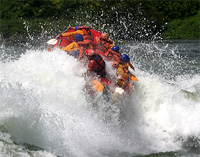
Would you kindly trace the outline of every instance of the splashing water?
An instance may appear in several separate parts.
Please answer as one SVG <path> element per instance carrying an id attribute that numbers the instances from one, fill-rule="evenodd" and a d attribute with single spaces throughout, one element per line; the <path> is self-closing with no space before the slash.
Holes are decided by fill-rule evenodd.
<path id="1" fill-rule="evenodd" d="M 83 66 L 72 57 L 58 49 L 51 52 L 45 50 L 35 49 L 26 50 L 22 54 L 17 48 L 13 50 L 16 53 L 11 57 L 3 52 L 8 51 L 8 47 L 1 47 L 0 78 L 0 152 L 2 156 L 16 155 L 21 156 L 100 156 L 133 156 L 165 152 L 175 152 L 183 155 L 200 153 L 200 146 L 199 142 L 200 134 L 200 117 L 198 112 L 200 109 L 200 94 L 199 90 L 200 86 L 199 63 L 199 51 L 187 49 L 183 50 L 180 44 L 146 43 L 135 43 L 131 42 L 123 46 L 124 53 L 129 53 L 132 61 L 137 71 L 133 72 L 140 80 L 134 84 L 135 92 L 128 96 L 121 98 L 124 100 L 114 105 L 106 102 L 99 94 L 93 99 L 86 94 L 85 89 L 87 82 L 82 76 L 86 71 L 86 67 Z"/>

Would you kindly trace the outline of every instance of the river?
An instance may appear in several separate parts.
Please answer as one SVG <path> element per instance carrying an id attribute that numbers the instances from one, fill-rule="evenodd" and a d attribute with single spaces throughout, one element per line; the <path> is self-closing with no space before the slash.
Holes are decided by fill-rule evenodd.
<path id="1" fill-rule="evenodd" d="M 96 103 L 96 100 L 89 98 L 85 90 L 86 80 L 82 77 L 87 68 L 83 66 L 72 57 L 58 49 L 48 52 L 44 42 L 44 47 L 33 46 L 29 48 L 0 45 L 0 52 L 0 156 L 5 157 L 54 157 L 58 156 L 67 157 L 127 157 L 150 156 L 200 156 L 200 57 L 200 44 L 199 40 L 168 40 L 160 42 L 141 42 L 129 41 L 122 46 L 122 53 L 129 54 L 131 61 L 135 68 L 135 71 L 130 71 L 140 80 L 134 83 L 135 92 L 128 97 L 124 97 L 123 103 L 115 105 L 107 103 L 100 99 Z"/>

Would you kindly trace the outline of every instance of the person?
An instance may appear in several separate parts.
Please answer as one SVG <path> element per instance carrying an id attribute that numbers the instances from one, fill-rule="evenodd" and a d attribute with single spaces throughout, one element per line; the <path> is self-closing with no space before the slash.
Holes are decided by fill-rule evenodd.
<path id="1" fill-rule="evenodd" d="M 95 91 L 101 92 L 103 89 L 103 94 L 105 95 L 105 99 L 108 100 L 109 100 L 108 93 L 107 93 L 110 85 L 112 85 L 112 83 L 107 77 L 106 71 L 105 64 L 104 60 L 98 55 L 96 55 L 93 49 L 87 49 L 85 53 L 89 60 L 88 67 L 86 74 L 88 76 L 93 72 L 100 77 L 100 81 L 92 79 L 93 87 L 97 90 Z"/>
<path id="2" fill-rule="evenodd" d="M 114 51 L 119 54 L 120 54 L 120 50 L 119 46 L 116 45 L 112 47 L 112 51 Z"/>
<path id="3" fill-rule="evenodd" d="M 134 70 L 135 70 L 134 66 L 130 63 L 130 59 L 128 55 L 124 54 L 120 57 L 121 64 L 124 65 L 125 65 L 125 66 L 128 70 L 129 65 L 131 69 Z"/>
<path id="4" fill-rule="evenodd" d="M 79 52 L 79 56 L 78 59 L 80 60 L 83 56 L 84 52 L 87 48 L 91 48 L 94 46 L 90 43 L 86 42 L 83 41 L 83 36 L 80 34 L 76 34 L 75 37 L 75 41 L 68 45 L 68 46 L 61 48 L 61 49 L 65 51 L 69 54 L 73 51 L 77 51 Z"/>
<path id="5" fill-rule="evenodd" d="M 74 39 L 75 35 L 80 34 L 83 36 L 83 41 L 91 44 L 94 46 L 94 42 L 93 35 L 91 31 L 91 27 L 85 26 L 76 25 L 78 26 L 74 27 L 69 26 L 68 29 L 73 29 L 76 31 L 72 32 L 68 32 L 57 35 L 56 39 L 57 38 L 59 38 L 61 36 L 69 37 L 73 37 Z"/>
<path id="6" fill-rule="evenodd" d="M 78 58 L 79 56 L 79 52 L 77 51 L 71 51 L 70 55 L 74 57 L 74 58 Z"/>
<path id="7" fill-rule="evenodd" d="M 106 76 L 105 63 L 101 56 L 95 54 L 94 50 L 92 49 L 87 49 L 85 52 L 85 53 L 89 60 L 88 67 L 86 74 L 88 75 L 92 72 L 96 73 L 98 75 L 103 78 L 104 77 Z"/>
<path id="8" fill-rule="evenodd" d="M 117 70 L 117 74 L 119 77 L 118 81 L 117 79 L 117 83 L 120 87 L 124 87 L 128 82 L 129 84 L 129 77 L 132 80 L 133 77 L 136 77 L 132 74 L 131 74 L 128 68 L 129 68 L 129 65 L 134 71 L 135 69 L 131 63 L 130 64 L 130 59 L 126 54 L 122 54 L 124 55 L 121 55 L 120 60 L 121 61 Z"/>
<path id="9" fill-rule="evenodd" d="M 109 61 L 110 61 L 111 64 L 113 68 L 116 68 L 114 69 L 118 68 L 118 64 L 120 63 L 120 59 L 121 55 L 120 51 L 119 46 L 116 45 L 111 48 L 113 49 L 108 49 L 108 51 L 104 54 L 103 59 Z"/>
<path id="10" fill-rule="evenodd" d="M 78 43 L 83 41 L 83 38 L 81 34 L 77 34 L 75 37 L 75 41 L 65 47 L 60 48 L 70 54 L 72 51 L 75 51 L 80 49 L 80 47 Z"/>
<path id="11" fill-rule="evenodd" d="M 102 33 L 100 37 L 98 39 L 97 37 L 95 49 L 95 53 L 98 55 L 104 56 L 107 51 L 113 47 L 113 42 L 110 38 L 109 40 L 109 35 L 106 33 Z"/>

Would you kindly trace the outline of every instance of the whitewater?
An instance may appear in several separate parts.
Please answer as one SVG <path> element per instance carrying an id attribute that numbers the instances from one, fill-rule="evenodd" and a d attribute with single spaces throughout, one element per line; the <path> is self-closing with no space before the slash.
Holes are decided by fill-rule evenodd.
<path id="1" fill-rule="evenodd" d="M 95 99 L 89 96 L 85 89 L 88 80 L 83 77 L 87 69 L 73 57 L 68 55 L 60 49 L 56 49 L 50 52 L 45 48 L 33 47 L 29 49 L 24 49 L 17 47 L 7 47 L 3 45 L 0 48 L 0 149 L 0 156 L 5 157 L 15 156 L 24 157 L 34 156 L 41 157 L 54 157 L 58 156 L 69 157 L 122 157 L 143 156 L 153 154 L 161 155 L 162 153 L 174 156 L 200 156 L 200 50 L 199 41 L 176 41 L 156 42 L 146 43 L 130 41 L 121 47 L 123 53 L 129 54 L 131 61 L 135 68 L 135 71 L 130 71 L 137 77 L 139 81 L 134 83 L 135 92 L 126 97 L 123 97 L 119 103 L 111 104 L 105 101 L 99 93 Z"/>

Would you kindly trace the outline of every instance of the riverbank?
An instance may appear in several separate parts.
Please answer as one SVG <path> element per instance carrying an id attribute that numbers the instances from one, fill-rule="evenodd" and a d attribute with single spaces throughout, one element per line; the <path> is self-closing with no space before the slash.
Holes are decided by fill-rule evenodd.
<path id="1" fill-rule="evenodd" d="M 166 28 L 162 35 L 163 39 L 200 39 L 200 12 L 196 15 L 188 18 L 182 19 L 176 19 L 168 23 Z"/>
<path id="2" fill-rule="evenodd" d="M 92 27 L 92 28 L 101 32 L 107 32 L 110 36 L 110 38 L 118 40 L 135 40 L 139 41 L 167 39 L 199 39 L 200 37 L 199 29 L 200 25 L 199 23 L 200 13 L 199 7 L 200 3 L 198 0 L 190 0 L 184 1 L 180 0 L 172 1 L 158 1 L 148 0 L 150 1 L 139 0 L 135 1 L 131 0 L 116 0 L 96 1 L 92 0 L 74 1 L 69 2 L 64 0 L 50 1 L 37 1 L 33 0 L 25 1 L 13 1 L 1 0 L 0 11 L 0 30 L 1 42 L 13 44 L 17 43 L 18 44 L 22 42 L 29 43 L 41 42 L 66 30 L 68 25 L 87 25 Z"/>
<path id="3" fill-rule="evenodd" d="M 70 21 L 66 20 L 53 20 L 50 18 L 38 18 L 36 19 L 7 19 L 1 20 L 1 27 L 0 32 L 1 36 L 0 41 L 5 44 L 16 44 L 27 42 L 36 44 L 46 40 L 46 39 L 53 38 L 58 34 L 62 32 L 66 29 L 68 25 L 77 25 L 75 20 Z M 143 32 L 138 33 L 137 31 L 131 33 L 133 34 L 128 34 L 129 30 L 125 35 L 129 35 L 131 40 L 144 40 L 148 39 L 152 40 L 163 39 L 163 40 L 168 39 L 193 39 L 197 40 L 200 39 L 200 20 L 199 22 L 200 16 L 200 11 L 197 15 L 183 19 L 177 19 L 167 23 L 164 29 L 159 35 L 154 38 L 154 34 L 143 39 L 138 37 L 143 36 Z M 108 32 L 112 38 L 120 40 L 124 39 L 123 35 L 119 36 L 117 35 L 115 36 L 116 32 L 110 31 L 108 27 L 101 27 L 94 25 L 91 27 L 102 32 Z M 152 32 L 152 30 L 148 30 L 148 32 Z"/>

